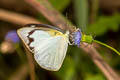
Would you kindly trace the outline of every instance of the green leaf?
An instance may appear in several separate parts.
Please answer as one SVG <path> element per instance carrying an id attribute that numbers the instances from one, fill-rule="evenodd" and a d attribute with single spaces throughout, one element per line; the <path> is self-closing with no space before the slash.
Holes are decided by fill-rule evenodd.
<path id="1" fill-rule="evenodd" d="M 96 22 L 96 23 L 90 25 L 87 29 L 87 33 L 90 34 L 91 33 L 97 35 L 95 36 L 99 36 L 105 34 L 108 30 L 112 30 L 116 32 L 117 30 L 118 32 L 120 21 L 120 14 L 115 14 L 112 16 L 100 16 Z"/>

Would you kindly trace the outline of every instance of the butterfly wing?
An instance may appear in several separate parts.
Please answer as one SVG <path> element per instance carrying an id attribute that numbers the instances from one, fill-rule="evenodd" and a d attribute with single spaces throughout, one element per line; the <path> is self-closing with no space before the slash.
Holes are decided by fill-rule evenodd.
<path id="1" fill-rule="evenodd" d="M 48 40 L 43 41 L 44 44 L 42 44 L 38 46 L 35 47 L 35 54 L 34 55 L 35 59 L 39 65 L 43 68 L 48 70 L 55 71 L 59 70 L 59 69 L 61 66 L 65 57 L 68 45 L 68 44 L 66 40 L 64 40 L 64 38 L 60 36 L 55 36 L 57 37 L 46 39 Z"/>
<path id="2" fill-rule="evenodd" d="M 49 38 L 52 36 L 47 32 L 44 31 L 49 29 L 46 28 L 45 30 L 41 28 L 27 27 L 23 28 L 22 28 L 18 30 L 17 31 L 17 32 L 20 38 L 28 49 L 29 51 L 33 53 L 34 49 L 34 48 L 38 43 L 42 43 L 43 40 L 44 42 L 44 40 Z"/>
<path id="3" fill-rule="evenodd" d="M 29 51 L 30 50 L 33 54 L 34 52 L 34 55 L 35 59 L 40 66 L 45 69 L 55 71 L 59 70 L 59 68 L 60 68 L 65 57 L 68 45 L 68 38 L 66 38 L 63 36 L 57 35 L 59 36 L 53 36 L 49 34 L 49 30 L 51 30 L 46 28 L 46 29 L 37 28 L 27 27 L 26 28 L 22 28 L 17 31 L 17 32 L 19 36 L 22 40 L 24 44 L 25 44 Z"/>

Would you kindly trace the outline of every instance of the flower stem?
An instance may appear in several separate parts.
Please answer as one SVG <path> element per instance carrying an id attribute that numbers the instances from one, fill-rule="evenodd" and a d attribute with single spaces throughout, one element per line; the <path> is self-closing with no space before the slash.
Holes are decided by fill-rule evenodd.
<path id="1" fill-rule="evenodd" d="M 114 48 L 106 44 L 96 40 L 93 40 L 93 42 L 95 42 L 104 46 L 110 49 L 119 55 L 120 55 L 120 52 L 118 51 Z"/>

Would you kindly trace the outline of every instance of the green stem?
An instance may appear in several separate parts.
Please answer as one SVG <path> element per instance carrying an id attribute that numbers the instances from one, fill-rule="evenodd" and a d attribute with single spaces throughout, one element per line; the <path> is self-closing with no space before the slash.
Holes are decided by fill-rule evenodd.
<path id="1" fill-rule="evenodd" d="M 93 40 L 93 42 L 95 42 L 104 46 L 110 49 L 119 55 L 120 55 L 120 52 L 118 51 L 114 48 L 106 44 L 96 40 Z"/>

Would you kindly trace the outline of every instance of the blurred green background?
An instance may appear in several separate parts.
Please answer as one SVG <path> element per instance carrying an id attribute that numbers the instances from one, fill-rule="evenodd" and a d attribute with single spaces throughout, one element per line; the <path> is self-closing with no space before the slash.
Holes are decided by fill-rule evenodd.
<path id="1" fill-rule="evenodd" d="M 120 27 L 119 29 L 120 23 L 120 0 L 115 0 L 117 1 L 111 0 L 48 0 L 55 8 L 74 24 L 78 27 L 76 28 L 81 28 L 82 32 L 93 35 L 98 40 L 110 45 L 120 51 Z M 29 70 L 28 69 L 28 62 L 25 51 L 22 45 L 17 36 L 15 31 L 19 28 L 18 25 L 9 22 L 3 21 L 5 20 L 0 19 L 0 33 L 1 31 L 0 38 L 0 80 L 30 80 Z M 107 80 L 103 73 L 99 70 L 99 69 L 92 61 L 88 55 L 84 54 L 84 51 L 80 50 L 77 46 L 69 46 L 67 53 L 67 55 L 62 66 L 60 70 L 56 72 L 47 71 L 41 68 L 35 62 L 35 76 L 36 80 Z M 47 20 L 46 20 L 44 16 L 39 13 L 33 8 L 29 5 L 23 0 L 0 0 L 0 8 L 25 15 L 27 15 L 35 18 L 47 24 L 51 23 Z M 112 51 L 107 48 L 97 44 L 93 44 L 95 45 L 97 49 L 101 54 L 100 54 L 109 65 L 120 75 L 120 60 L 119 56 Z"/>

